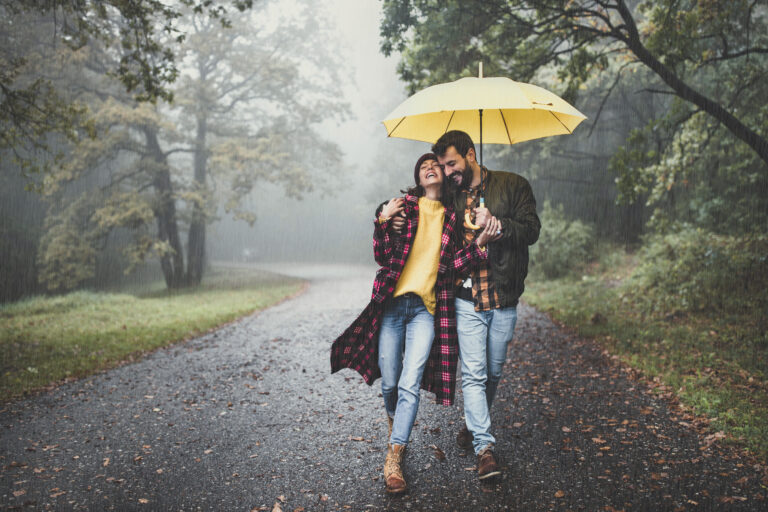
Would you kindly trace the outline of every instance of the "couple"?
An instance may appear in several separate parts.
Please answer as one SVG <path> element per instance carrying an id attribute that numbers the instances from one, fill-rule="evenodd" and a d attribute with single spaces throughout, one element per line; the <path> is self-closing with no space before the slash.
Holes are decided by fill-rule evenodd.
<path id="1" fill-rule="evenodd" d="M 472 139 L 462 131 L 446 132 L 416 164 L 414 174 L 416 185 L 407 191 L 405 198 L 395 198 L 381 207 L 374 222 L 374 256 L 379 265 L 369 305 L 332 345 L 331 358 L 332 373 L 346 367 L 358 371 L 369 385 L 382 376 L 382 393 L 390 429 L 384 471 L 386 490 L 394 494 L 407 489 L 401 465 L 418 408 L 420 387 L 435 394 L 438 404 L 453 405 L 457 363 L 460 355 L 465 424 L 458 434 L 457 443 L 465 449 L 474 448 L 480 480 L 500 474 L 493 451 L 495 440 L 490 431 L 490 409 L 516 323 L 516 305 L 523 291 L 528 262 L 528 246 L 536 242 L 541 228 L 530 183 L 517 174 L 487 170 L 478 164 Z M 462 220 L 466 213 L 474 214 L 479 230 L 473 231 Z M 478 207 L 481 194 L 488 208 Z"/>

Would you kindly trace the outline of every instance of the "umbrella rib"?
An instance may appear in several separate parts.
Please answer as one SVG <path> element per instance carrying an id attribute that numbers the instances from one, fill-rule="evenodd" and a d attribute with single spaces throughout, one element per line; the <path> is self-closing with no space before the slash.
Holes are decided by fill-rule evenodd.
<path id="1" fill-rule="evenodd" d="M 508 137 L 509 143 L 511 145 L 513 144 L 506 121 L 502 109 L 499 109 L 500 114 Z"/>
<path id="2" fill-rule="evenodd" d="M 392 135 L 395 131 L 406 118 L 408 116 L 403 116 L 405 117 L 402 117 L 395 127 L 388 133 L 388 137 L 391 137 Z"/>
<path id="3" fill-rule="evenodd" d="M 552 111 L 549 111 L 552 116 L 564 127 L 569 134 L 572 134 L 572 132 Z"/>
<path id="4" fill-rule="evenodd" d="M 454 109 L 451 113 L 451 115 L 444 131 L 445 134 L 448 130 L 448 128 L 449 128 L 456 111 Z"/>

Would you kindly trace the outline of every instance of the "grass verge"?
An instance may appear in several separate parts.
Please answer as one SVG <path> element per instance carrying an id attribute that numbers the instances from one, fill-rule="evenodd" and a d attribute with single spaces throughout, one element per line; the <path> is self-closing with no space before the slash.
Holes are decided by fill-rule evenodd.
<path id="1" fill-rule="evenodd" d="M 547 312 L 556 320 L 576 330 L 579 335 L 595 339 L 607 350 L 657 383 L 656 390 L 659 394 L 673 393 L 684 407 L 711 420 L 710 428 L 726 435 L 727 442 L 735 443 L 764 460 L 768 455 L 768 341 L 765 324 L 757 311 L 745 311 L 740 315 L 729 315 L 701 312 L 663 317 L 643 316 L 624 292 L 622 282 L 630 273 L 634 263 L 631 256 L 624 255 L 608 269 L 597 264 L 578 278 L 570 277 L 547 281 L 533 276 L 527 280 L 525 300 L 538 309 Z"/>
<path id="2" fill-rule="evenodd" d="M 78 378 L 115 365 L 138 354 L 178 342 L 272 305 L 301 290 L 303 281 L 260 271 L 240 269 L 213 269 L 199 287 L 171 293 L 154 285 L 139 295 L 80 291 L 57 297 L 37 297 L 0 307 L 0 349 L 2 353 L 0 372 L 0 395 L 4 401 L 68 378 Z"/>

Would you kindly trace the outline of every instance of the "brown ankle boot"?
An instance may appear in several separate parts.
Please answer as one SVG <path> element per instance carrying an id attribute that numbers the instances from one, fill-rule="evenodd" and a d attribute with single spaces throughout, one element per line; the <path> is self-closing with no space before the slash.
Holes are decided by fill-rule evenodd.
<path id="1" fill-rule="evenodd" d="M 390 493 L 403 493 L 406 489 L 406 484 L 401 467 L 405 448 L 405 445 L 393 445 L 388 443 L 387 448 L 387 453 L 384 468 L 384 474 L 386 491 Z"/>

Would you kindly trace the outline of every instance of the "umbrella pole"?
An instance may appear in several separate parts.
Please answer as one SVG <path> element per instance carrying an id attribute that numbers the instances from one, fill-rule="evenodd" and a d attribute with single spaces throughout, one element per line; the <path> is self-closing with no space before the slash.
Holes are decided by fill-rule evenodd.
<path id="1" fill-rule="evenodd" d="M 479 109 L 480 133 L 480 143 L 479 141 L 480 148 L 480 161 L 481 173 L 480 194 L 481 192 L 480 201 L 480 207 L 484 207 L 484 199 L 483 176 L 482 167 L 483 157 L 482 134 L 483 126 L 482 119 L 483 113 L 483 109 Z M 482 75 L 482 63 L 481 66 L 481 73 Z"/>

